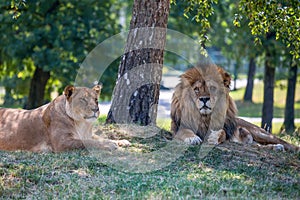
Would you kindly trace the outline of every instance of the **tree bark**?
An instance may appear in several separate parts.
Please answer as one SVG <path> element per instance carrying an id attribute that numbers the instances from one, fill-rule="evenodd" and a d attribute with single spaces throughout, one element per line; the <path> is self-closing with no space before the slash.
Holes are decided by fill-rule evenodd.
<path id="1" fill-rule="evenodd" d="M 237 89 L 237 85 L 238 73 L 238 69 L 240 65 L 240 61 L 237 61 L 234 68 L 234 82 L 233 80 L 234 84 L 233 87 L 233 91 L 236 91 Z"/>
<path id="2" fill-rule="evenodd" d="M 118 76 L 113 94 L 112 104 L 106 120 L 107 123 L 136 123 L 141 125 L 156 124 L 157 108 L 160 84 L 162 74 L 163 60 L 163 55 L 166 37 L 166 30 L 170 4 L 169 0 L 159 0 L 155 1 L 141 0 L 135 0 L 133 7 L 132 18 L 130 24 L 130 31 L 128 35 L 124 54 L 121 59 L 119 67 Z"/>
<path id="3" fill-rule="evenodd" d="M 269 47 L 268 49 L 267 47 L 266 52 L 265 68 L 264 73 L 264 90 L 263 101 L 262 116 L 262 120 L 261 127 L 265 129 L 266 131 L 271 132 L 272 130 L 273 109 L 274 101 L 274 91 L 275 71 L 275 67 L 272 67 L 271 62 L 271 55 L 269 51 Z"/>
<path id="4" fill-rule="evenodd" d="M 256 69 L 255 57 L 251 57 L 249 62 L 249 66 L 247 79 L 247 83 L 245 92 L 244 97 L 244 101 L 247 101 L 252 102 L 253 91 L 254 83 L 254 77 Z"/>
<path id="5" fill-rule="evenodd" d="M 296 127 L 295 128 L 294 119 L 294 108 L 295 96 L 297 77 L 297 65 L 294 65 L 289 68 L 288 86 L 287 90 L 286 103 L 284 121 L 284 125 L 283 123 L 286 132 L 289 133 L 289 134 L 294 132 Z"/>
<path id="6" fill-rule="evenodd" d="M 12 92 L 12 88 L 8 87 L 5 87 L 5 92 L 4 101 L 3 105 L 6 106 L 11 106 L 13 104 L 14 100 L 12 97 L 11 90 Z"/>
<path id="7" fill-rule="evenodd" d="M 29 94 L 27 103 L 25 106 L 26 109 L 32 109 L 40 106 L 43 105 L 44 101 L 44 96 L 46 84 L 50 77 L 50 72 L 48 71 L 43 71 L 43 69 L 38 67 L 37 67 L 34 73 L 33 77 L 31 81 Z"/>

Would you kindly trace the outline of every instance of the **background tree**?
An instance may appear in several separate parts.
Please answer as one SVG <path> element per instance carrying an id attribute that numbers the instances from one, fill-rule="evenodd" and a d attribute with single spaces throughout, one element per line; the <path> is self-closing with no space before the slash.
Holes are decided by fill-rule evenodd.
<path id="1" fill-rule="evenodd" d="M 244 15 L 250 20 L 249 25 L 252 35 L 256 36 L 255 41 L 260 44 L 260 36 L 265 36 L 270 32 L 274 31 L 276 40 L 281 39 L 284 43 L 289 49 L 294 58 L 299 59 L 300 55 L 300 32 L 298 31 L 300 26 L 299 20 L 300 16 L 300 3 L 298 0 L 284 1 L 279 1 L 271 0 L 267 2 L 263 0 L 240 0 L 239 7 L 240 5 L 240 14 Z M 241 17 L 241 16 L 235 18 L 236 24 Z"/>
<path id="2" fill-rule="evenodd" d="M 294 108 L 295 96 L 296 87 L 297 77 L 297 63 L 290 59 L 291 64 L 290 64 L 288 76 L 288 82 L 286 99 L 286 103 L 284 115 L 284 121 L 282 129 L 286 129 L 284 130 L 288 133 L 292 133 L 294 132 L 296 127 L 295 126 L 294 120 L 295 116 Z"/>
<path id="3" fill-rule="evenodd" d="M 271 47 L 270 43 L 272 42 L 272 37 L 276 35 L 273 33 L 268 33 L 267 35 L 265 47 L 266 50 L 265 55 L 265 60 L 264 81 L 264 88 L 263 99 L 262 116 L 261 127 L 265 128 L 266 130 L 271 132 L 272 128 L 273 111 L 274 99 L 275 76 L 275 69 L 276 69 L 274 65 L 272 65 L 272 58 L 274 58 L 274 54 L 273 56 L 271 52 Z"/>
<path id="4" fill-rule="evenodd" d="M 255 63 L 256 57 L 262 53 L 262 49 L 254 44 L 254 39 L 248 26 L 249 20 L 245 19 L 247 18 L 240 19 L 239 27 L 236 27 L 233 21 L 237 14 L 239 7 L 238 5 L 239 1 L 237 0 L 232 0 L 228 1 L 222 1 L 214 6 L 215 14 L 211 17 L 210 21 L 212 25 L 212 28 L 209 34 L 211 46 L 219 48 L 224 56 L 231 62 L 223 63 L 218 63 L 226 69 L 231 71 L 230 66 L 234 64 L 233 74 L 235 79 L 237 79 L 237 75 L 239 70 L 247 59 L 249 62 L 248 75 L 248 79 L 246 87 L 245 96 L 244 100 L 248 101 L 252 101 L 252 94 L 254 82 L 255 68 Z M 236 82 L 234 82 L 234 86 L 236 86 Z"/>
<path id="5" fill-rule="evenodd" d="M 273 37 L 276 40 L 280 39 L 284 42 L 289 51 L 293 56 L 294 59 L 299 61 L 300 43 L 300 31 L 299 33 L 300 25 L 299 21 L 300 15 L 300 2 L 296 0 L 279 2 L 271 0 L 267 3 L 262 0 L 255 1 L 241 0 L 240 3 L 240 11 L 247 16 L 250 21 L 249 26 L 253 35 L 256 36 L 255 42 L 260 43 L 262 38 L 265 35 L 266 41 L 264 45 L 266 52 L 265 70 L 264 79 L 264 101 L 262 111 L 262 127 L 267 126 L 271 128 L 273 113 L 273 95 L 275 71 L 275 66 L 272 66 L 271 58 L 276 58 L 272 53 L 272 49 L 270 49 L 270 45 L 275 43 L 271 41 Z M 236 18 L 237 25 L 238 18 Z"/>
<path id="6" fill-rule="evenodd" d="M 64 86 L 73 82 L 80 64 L 83 60 L 90 50 L 103 40 L 115 33 L 119 32 L 120 27 L 117 22 L 119 14 L 117 11 L 120 4 L 113 0 L 95 1 L 84 0 L 80 1 L 51 0 L 29 1 L 24 5 L 17 6 L 19 12 L 15 12 L 15 7 L 11 7 L 10 1 L 2 1 L 0 4 L 1 13 L 0 24 L 1 38 L 0 43 L 1 57 L 4 61 L 0 70 L 1 77 L 18 78 L 15 75 L 27 69 L 27 74 L 30 78 L 30 86 L 26 108 L 32 108 L 41 105 L 44 101 L 44 91 L 49 98 L 49 93 L 55 83 L 61 93 Z M 30 68 L 26 65 L 31 62 L 34 67 Z M 6 82 L 2 81 L 6 88 Z"/>
<path id="7" fill-rule="evenodd" d="M 247 78 L 247 83 L 244 95 L 244 101 L 252 102 L 253 92 L 254 85 L 254 81 L 256 69 L 256 61 L 255 56 L 250 58 L 248 69 Z"/>

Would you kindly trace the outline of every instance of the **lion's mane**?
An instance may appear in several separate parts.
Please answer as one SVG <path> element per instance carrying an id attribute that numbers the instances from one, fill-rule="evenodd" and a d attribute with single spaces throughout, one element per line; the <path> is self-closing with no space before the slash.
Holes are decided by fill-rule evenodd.
<path id="1" fill-rule="evenodd" d="M 209 131 L 213 131 L 223 129 L 225 130 L 227 139 L 231 138 L 236 128 L 236 118 L 235 118 L 237 111 L 235 103 L 229 95 L 229 88 L 231 79 L 229 74 L 222 69 L 213 64 L 208 64 L 202 65 L 188 69 L 185 73 L 180 76 L 180 83 L 175 88 L 171 104 L 171 117 L 172 121 L 171 126 L 171 130 L 175 135 L 178 130 L 182 128 L 191 130 L 203 140 Z M 213 95 L 209 87 L 208 88 L 210 98 L 215 100 L 213 105 L 211 114 L 201 114 L 195 103 L 195 95 L 192 87 L 196 82 L 200 82 L 202 86 L 200 87 L 208 87 L 210 81 L 215 84 L 216 90 Z"/>

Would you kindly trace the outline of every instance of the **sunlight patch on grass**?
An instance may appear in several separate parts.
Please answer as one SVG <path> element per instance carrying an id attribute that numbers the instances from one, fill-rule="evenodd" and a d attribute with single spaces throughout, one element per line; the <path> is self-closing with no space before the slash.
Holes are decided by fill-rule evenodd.
<path id="1" fill-rule="evenodd" d="M 262 113 L 263 93 L 263 82 L 259 82 L 254 85 L 253 96 L 253 103 L 248 102 L 244 102 L 243 99 L 245 91 L 245 88 L 242 88 L 235 91 L 231 91 L 230 96 L 236 101 L 240 116 L 251 117 L 261 117 Z M 285 117 L 284 116 L 284 111 L 286 98 L 287 86 L 287 81 L 282 80 L 276 82 L 276 86 L 274 90 L 274 117 L 281 118 Z M 295 118 L 300 118 L 300 84 L 299 80 L 296 87 L 295 102 Z"/>
<path id="2" fill-rule="evenodd" d="M 81 150 L 59 153 L 50 153 L 10 152 L 0 151 L 0 196 L 4 199 L 56 199 L 147 199 L 155 198 L 172 199 L 265 199 L 266 195 L 269 199 L 276 199 L 280 198 L 291 199 L 300 195 L 299 181 L 299 161 L 296 154 L 253 149 L 234 143 L 218 145 L 204 157 L 200 158 L 201 146 L 191 146 L 176 160 L 163 168 L 143 173 L 124 172 L 103 163 L 87 151 Z M 147 146 L 151 147 L 152 152 L 159 151 L 161 147 L 160 143 L 168 142 L 157 134 L 156 139 L 132 139 L 132 143 L 141 150 L 139 155 L 147 154 L 142 149 Z M 169 121 L 159 121 L 164 125 Z"/>

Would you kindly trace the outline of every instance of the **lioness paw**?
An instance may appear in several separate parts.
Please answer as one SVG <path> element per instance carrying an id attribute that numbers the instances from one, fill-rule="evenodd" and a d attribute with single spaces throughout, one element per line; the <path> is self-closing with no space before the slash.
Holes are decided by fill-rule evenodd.
<path id="1" fill-rule="evenodd" d="M 201 144 L 202 142 L 201 138 L 195 135 L 194 137 L 188 137 L 184 139 L 184 142 L 188 144 L 195 145 Z"/>
<path id="2" fill-rule="evenodd" d="M 217 145 L 225 141 L 226 139 L 226 134 L 224 130 L 222 128 L 221 130 L 215 131 L 212 130 L 208 137 L 208 144 L 215 145 Z"/>

